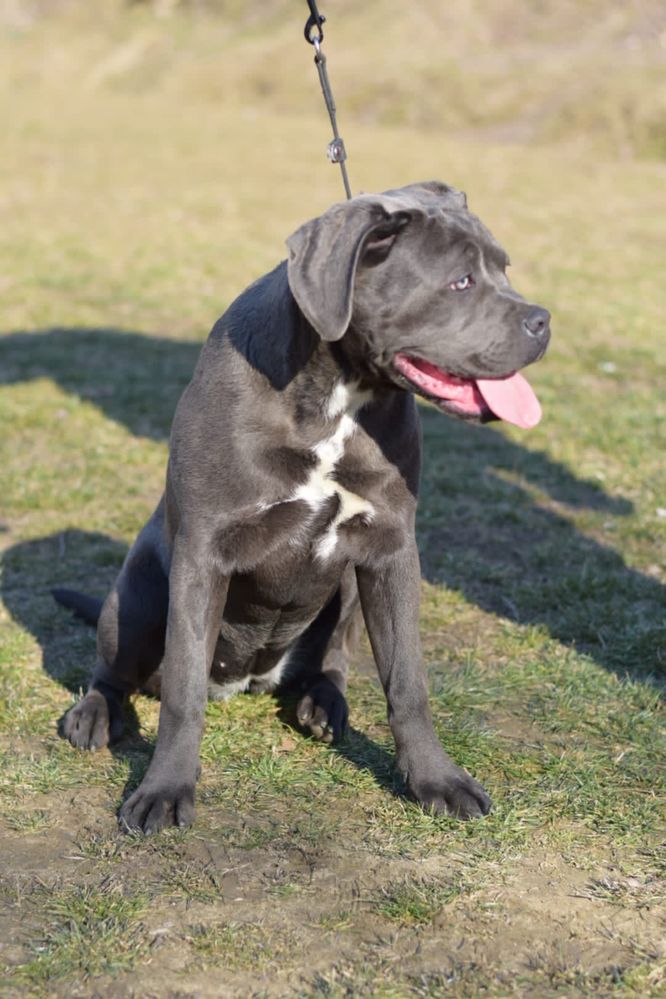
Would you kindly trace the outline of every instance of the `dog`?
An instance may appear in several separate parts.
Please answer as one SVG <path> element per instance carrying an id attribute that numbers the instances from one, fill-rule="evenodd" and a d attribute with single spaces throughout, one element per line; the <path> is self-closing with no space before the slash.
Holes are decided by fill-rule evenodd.
<path id="1" fill-rule="evenodd" d="M 89 690 L 64 718 L 63 733 L 76 748 L 96 749 L 121 736 L 124 698 L 146 685 L 160 668 L 161 704 L 156 747 L 143 781 L 119 810 L 122 828 L 153 833 L 168 825 L 192 824 L 206 699 L 249 689 L 270 690 L 298 679 L 303 693 L 297 708 L 298 721 L 315 737 L 329 742 L 342 737 L 348 716 L 345 694 L 347 667 L 362 613 L 385 694 L 399 768 L 413 797 L 427 810 L 468 818 L 486 815 L 492 803 L 482 786 L 445 753 L 433 728 L 419 638 L 420 567 L 415 537 L 415 515 L 420 469 L 420 433 L 415 394 L 424 397 L 449 416 L 479 422 L 500 418 L 528 428 L 540 420 L 539 402 L 519 370 L 544 355 L 550 335 L 550 313 L 524 300 L 507 281 L 508 255 L 467 206 L 465 195 L 440 182 L 427 182 L 341 202 L 297 230 L 287 241 L 289 257 L 238 297 L 213 328 L 174 416 L 164 495 L 134 543 L 104 605 L 68 590 L 53 591 L 58 601 L 97 623 L 98 655 Z"/>

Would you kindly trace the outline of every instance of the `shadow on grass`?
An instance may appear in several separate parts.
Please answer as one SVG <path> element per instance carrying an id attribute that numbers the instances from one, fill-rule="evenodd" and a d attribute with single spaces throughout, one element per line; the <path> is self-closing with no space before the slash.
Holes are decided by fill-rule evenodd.
<path id="1" fill-rule="evenodd" d="M 53 328 L 29 332 L 13 332 L 0 337 L 0 385 L 46 378 L 53 380 L 65 391 L 95 405 L 109 418 L 125 426 L 134 434 L 159 440 L 167 439 L 176 404 L 194 369 L 201 347 L 201 343 L 180 341 L 113 329 Z"/>
<path id="2" fill-rule="evenodd" d="M 85 689 L 95 660 L 95 630 L 55 604 L 49 589 L 64 575 L 77 589 L 102 595 L 111 585 L 127 551 L 126 545 L 99 533 L 70 530 L 18 544 L 4 553 L 2 564 L 2 600 L 14 619 L 37 640 L 42 650 L 44 671 L 76 697 Z M 133 703 L 129 701 L 125 710 L 125 729 L 123 738 L 109 748 L 115 757 L 128 761 L 130 770 L 122 800 L 139 784 L 153 751 L 154 741 L 142 735 L 140 721 Z M 60 735 L 63 716 L 53 722 Z"/>
<path id="3" fill-rule="evenodd" d="M 526 625 L 537 625 L 563 644 L 575 648 L 618 675 L 646 679 L 664 678 L 666 663 L 664 612 L 666 608 L 666 588 L 654 578 L 630 568 L 612 545 L 613 533 L 621 528 L 617 518 L 629 515 L 634 508 L 626 498 L 608 496 L 598 483 L 580 479 L 542 452 L 528 450 L 495 429 L 445 420 L 435 410 L 423 409 L 424 465 L 417 529 L 424 579 L 462 593 L 468 601 L 488 612 Z M 589 520 L 589 531 L 609 538 L 606 544 L 577 528 L 571 518 L 581 514 Z"/>
<path id="4" fill-rule="evenodd" d="M 406 785 L 396 767 L 394 754 L 386 750 L 359 730 L 348 724 L 342 741 L 332 744 L 330 748 L 361 771 L 371 774 L 378 786 L 397 797 L 404 797 L 408 794 Z M 299 699 L 303 696 L 303 689 L 289 688 L 276 693 L 275 698 L 279 706 L 277 715 L 282 724 L 293 730 L 301 738 L 311 738 L 298 723 L 296 710 Z"/>

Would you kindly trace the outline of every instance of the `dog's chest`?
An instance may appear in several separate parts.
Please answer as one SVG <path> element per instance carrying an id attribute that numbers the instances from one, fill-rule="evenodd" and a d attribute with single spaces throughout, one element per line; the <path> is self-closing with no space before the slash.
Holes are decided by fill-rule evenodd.
<path id="1" fill-rule="evenodd" d="M 357 472 L 361 472 L 362 458 L 354 444 L 354 438 L 359 429 L 356 417 L 358 411 L 370 398 L 370 393 L 361 393 L 356 389 L 340 384 L 333 393 L 328 402 L 328 414 L 335 422 L 330 433 L 312 448 L 313 463 L 306 480 L 297 487 L 289 497 L 290 501 L 304 501 L 311 514 L 310 520 L 316 520 L 316 514 L 327 504 L 333 508 L 332 516 L 319 530 L 313 541 L 315 557 L 322 561 L 328 560 L 334 553 L 338 544 L 340 527 L 354 521 L 359 527 L 370 526 L 376 514 L 375 503 L 360 491 L 356 491 L 344 484 L 343 464 Z M 355 476 L 355 480 L 362 480 L 362 474 Z"/>
<path id="2" fill-rule="evenodd" d="M 294 433 L 288 446 L 274 439 L 271 451 L 263 453 L 264 468 L 273 470 L 269 485 L 264 484 L 265 494 L 217 534 L 219 556 L 225 572 L 250 574 L 256 593 L 254 600 L 258 606 L 314 605 L 330 596 L 331 588 L 346 562 L 357 564 L 385 556 L 403 543 L 406 519 L 403 513 L 411 498 L 399 470 L 387 457 L 369 428 L 371 395 L 341 383 L 327 399 L 320 431 L 305 444 Z M 285 484 L 285 473 L 292 468 L 297 469 L 290 477 L 292 485 Z M 359 421 L 359 412 L 366 404 L 368 408 Z"/>

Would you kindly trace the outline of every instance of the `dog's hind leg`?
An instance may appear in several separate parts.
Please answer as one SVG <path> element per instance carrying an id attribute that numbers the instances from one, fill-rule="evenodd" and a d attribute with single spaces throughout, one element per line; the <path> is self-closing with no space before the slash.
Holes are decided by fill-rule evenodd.
<path id="1" fill-rule="evenodd" d="M 62 734 L 77 747 L 93 750 L 101 748 L 119 737 L 123 728 L 123 706 L 126 696 L 138 690 L 158 667 L 163 656 L 168 605 L 168 578 L 160 557 L 157 541 L 161 527 L 159 512 L 148 523 L 135 542 L 111 591 L 102 608 L 97 629 L 97 661 L 87 693 L 66 715 L 62 723 Z"/>
<path id="2" fill-rule="evenodd" d="M 353 570 L 349 569 L 344 575 L 341 585 L 332 599 L 306 632 L 299 644 L 299 653 L 303 658 L 303 669 L 298 678 L 302 687 L 306 689 L 297 706 L 297 718 L 300 725 L 309 730 L 314 737 L 326 742 L 338 741 L 344 734 L 348 718 L 348 709 L 345 695 L 349 660 L 358 642 L 362 620 L 358 595 Z"/>

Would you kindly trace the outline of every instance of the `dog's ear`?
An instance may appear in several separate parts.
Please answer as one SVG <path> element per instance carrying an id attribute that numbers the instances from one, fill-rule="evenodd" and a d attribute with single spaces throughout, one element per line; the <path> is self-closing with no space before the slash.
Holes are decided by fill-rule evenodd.
<path id="1" fill-rule="evenodd" d="M 384 192 L 385 196 L 406 201 L 410 201 L 415 205 L 420 206 L 422 210 L 429 214 L 434 210 L 455 210 L 460 211 L 468 209 L 466 194 L 442 182 L 433 180 L 414 183 L 401 188 Z"/>
<path id="2" fill-rule="evenodd" d="M 443 208 L 462 210 L 467 209 L 467 198 L 465 193 L 454 188 L 442 182 L 436 181 L 427 181 L 413 185 L 405 190 L 413 189 L 418 191 L 419 189 L 435 195 L 441 200 Z"/>
<path id="3" fill-rule="evenodd" d="M 345 334 L 351 318 L 354 282 L 357 269 L 362 257 L 371 266 L 386 258 L 400 229 L 409 221 L 412 214 L 406 211 L 389 212 L 378 203 L 359 202 L 355 200 L 334 206 L 321 216 L 304 224 L 287 241 L 289 253 L 288 266 L 288 280 L 291 291 L 301 311 L 322 339 L 329 341 L 338 340 Z"/>

